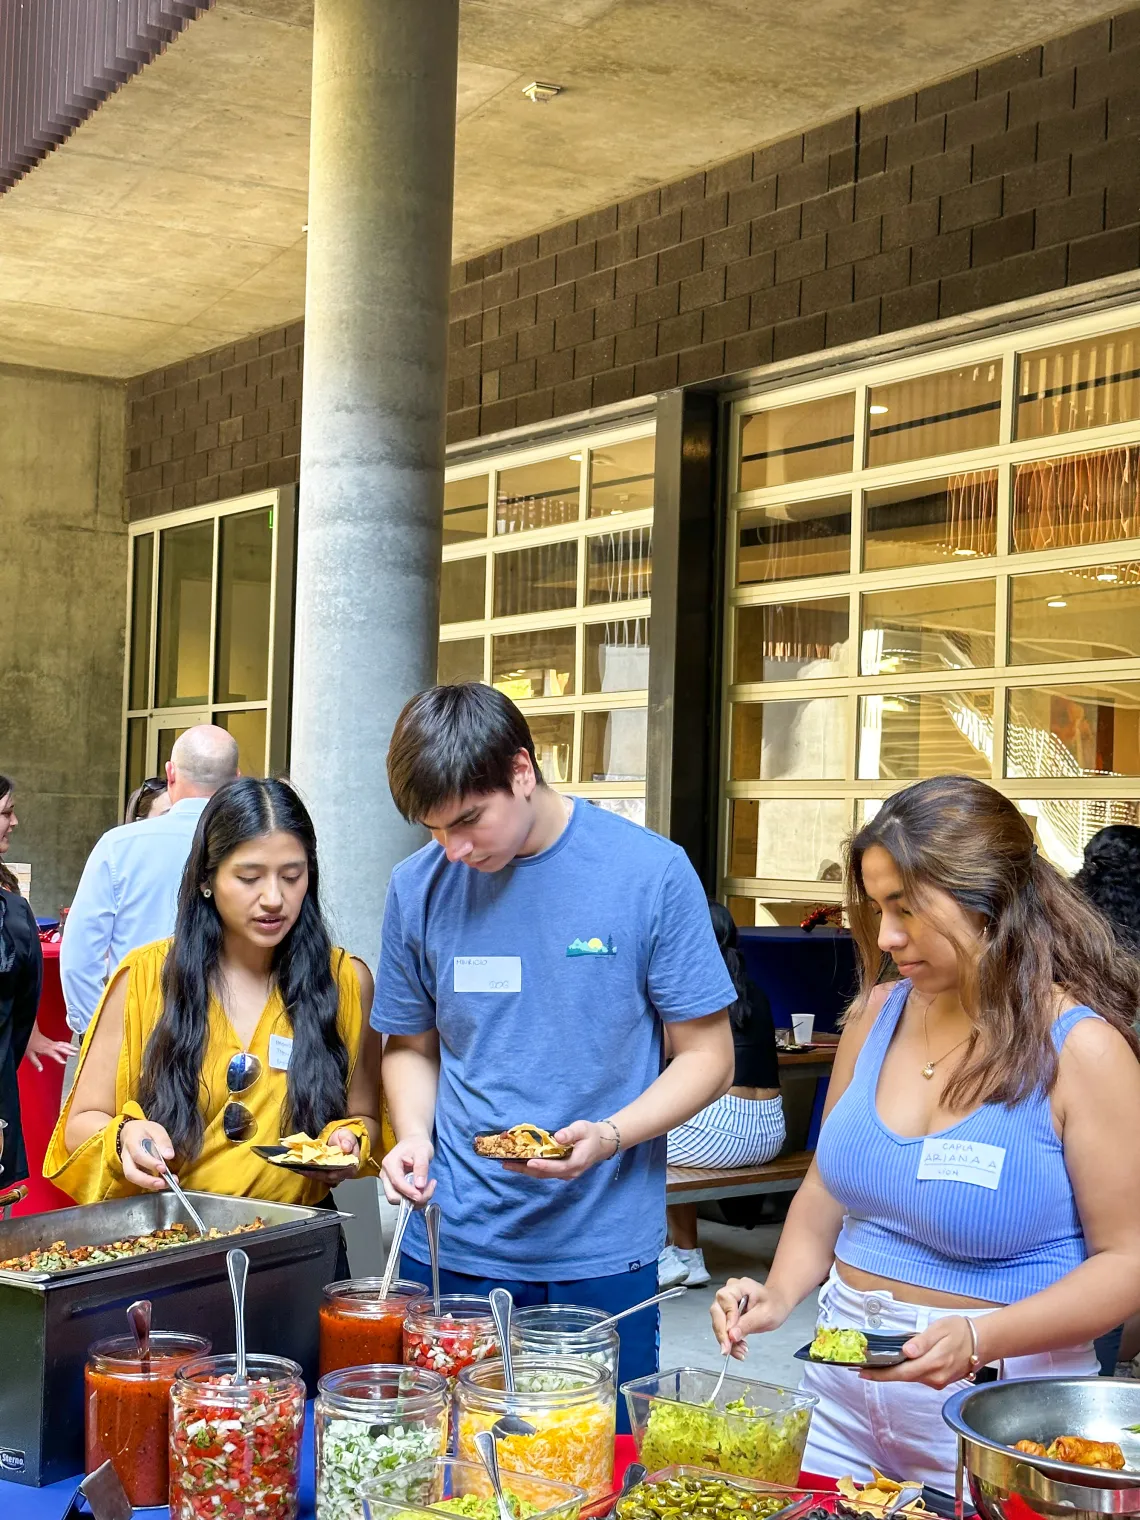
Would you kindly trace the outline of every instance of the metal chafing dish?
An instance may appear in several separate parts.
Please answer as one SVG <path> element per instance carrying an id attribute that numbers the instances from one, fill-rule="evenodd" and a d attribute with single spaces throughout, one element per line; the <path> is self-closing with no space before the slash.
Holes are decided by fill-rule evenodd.
<path id="1" fill-rule="evenodd" d="M 964 1472 L 973 1501 L 985 1520 L 1026 1520 L 1027 1514 L 1058 1520 L 1103 1520 L 1107 1516 L 1140 1516 L 1140 1436 L 1126 1427 L 1140 1423 L 1140 1382 L 1092 1377 L 1067 1379 L 1030 1379 L 999 1381 L 956 1393 L 944 1405 L 943 1416 L 958 1436 L 960 1476 Z M 1062 1434 L 1118 1443 L 1128 1465 L 1122 1472 L 1094 1469 L 1027 1455 L 1010 1449 L 1017 1440 L 1028 1439 L 1046 1445 Z"/>
<path id="2" fill-rule="evenodd" d="M 52 1273 L 0 1272 L 0 1477 L 37 1487 L 82 1470 L 84 1459 L 84 1368 L 88 1346 L 99 1338 L 126 1333 L 125 1308 L 137 1298 L 153 1300 L 155 1328 L 189 1330 L 210 1338 L 215 1352 L 233 1351 L 233 1312 L 225 1260 L 227 1250 L 238 1243 L 251 1260 L 245 1311 L 250 1348 L 285 1356 L 301 1363 L 310 1392 L 314 1391 L 318 1365 L 318 1317 L 322 1287 L 335 1278 L 341 1216 L 333 1210 L 190 1192 L 206 1226 L 227 1229 L 262 1218 L 266 1227 L 240 1236 L 200 1242 L 109 1263 L 80 1266 Z M 70 1247 L 104 1243 L 187 1222 L 175 1196 L 166 1191 L 0 1222 L 0 1260 L 7 1260 L 62 1240 Z"/>

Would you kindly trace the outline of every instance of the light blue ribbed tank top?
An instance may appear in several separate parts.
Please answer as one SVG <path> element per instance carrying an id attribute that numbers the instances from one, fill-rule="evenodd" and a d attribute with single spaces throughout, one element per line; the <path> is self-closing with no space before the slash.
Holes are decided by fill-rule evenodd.
<path id="1" fill-rule="evenodd" d="M 822 1127 L 815 1158 L 824 1184 L 846 1212 L 835 1253 L 839 1261 L 886 1278 L 997 1303 L 1015 1302 L 1050 1285 L 1085 1260 L 1087 1252 L 1061 1144 L 1055 1130 L 1048 1096 L 1039 1091 L 1012 1107 L 989 1103 L 937 1135 L 1002 1147 L 1005 1155 L 998 1188 L 916 1176 L 925 1136 L 903 1137 L 887 1127 L 877 1114 L 876 1095 L 883 1061 L 903 1010 L 911 984 L 904 980 L 890 993 L 859 1054 L 852 1081 Z M 1082 1005 L 1060 1015 L 1052 1032 L 1058 1052 L 1072 1027 L 1096 1013 Z"/>

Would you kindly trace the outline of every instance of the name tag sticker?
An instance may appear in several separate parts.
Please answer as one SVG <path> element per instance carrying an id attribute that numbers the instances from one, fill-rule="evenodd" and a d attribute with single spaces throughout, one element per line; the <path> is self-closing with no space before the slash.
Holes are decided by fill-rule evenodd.
<path id="1" fill-rule="evenodd" d="M 927 1137 L 923 1144 L 917 1174 L 918 1180 L 940 1180 L 973 1184 L 993 1190 L 998 1188 L 1006 1154 L 1005 1148 L 988 1144 L 951 1138 Z"/>
<path id="2" fill-rule="evenodd" d="M 291 1058 L 293 1046 L 293 1039 L 277 1035 L 271 1035 L 269 1039 L 269 1063 L 271 1068 L 282 1071 L 288 1070 Z"/>
<path id="3" fill-rule="evenodd" d="M 455 993 L 484 994 L 516 994 L 521 992 L 521 958 L 516 956 L 493 956 L 489 957 L 455 956 L 453 988 Z"/>

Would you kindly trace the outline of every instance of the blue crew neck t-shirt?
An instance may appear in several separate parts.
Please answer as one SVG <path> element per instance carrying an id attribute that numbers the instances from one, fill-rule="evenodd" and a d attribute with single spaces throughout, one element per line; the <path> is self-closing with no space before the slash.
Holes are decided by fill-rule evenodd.
<path id="1" fill-rule="evenodd" d="M 574 1121 L 604 1119 L 638 1097 L 659 1075 L 663 1062 L 662 1023 L 704 1017 L 731 1004 L 736 996 L 714 936 L 703 888 L 682 849 L 653 833 L 578 798 L 563 833 L 548 850 L 488 874 L 449 860 L 434 841 L 398 865 L 390 878 L 372 1027 L 394 1035 L 439 1031 L 440 1063 L 432 1170 L 442 1211 L 441 1262 L 447 1269 L 470 1275 L 530 1281 L 567 1281 L 625 1273 L 656 1260 L 664 1239 L 665 1138 L 639 1145 L 568 1183 L 514 1174 L 473 1152 L 473 1136 L 529 1121 L 553 1131 Z M 429 1255 L 420 1211 L 409 1224 L 404 1248 L 418 1260 Z"/>

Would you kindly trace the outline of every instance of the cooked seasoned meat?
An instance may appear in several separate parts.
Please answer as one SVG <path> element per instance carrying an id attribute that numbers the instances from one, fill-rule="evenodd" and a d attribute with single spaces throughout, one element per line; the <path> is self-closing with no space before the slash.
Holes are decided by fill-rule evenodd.
<path id="1" fill-rule="evenodd" d="M 559 1144 L 548 1131 L 538 1126 L 529 1124 L 519 1124 L 496 1134 L 477 1135 L 472 1142 L 476 1153 L 485 1157 L 504 1160 L 553 1159 L 563 1159 L 571 1154 L 572 1147 Z"/>
<path id="2" fill-rule="evenodd" d="M 186 1225 L 179 1223 L 141 1236 L 122 1239 L 103 1244 L 69 1248 L 64 1241 L 0 1262 L 1 1271 L 50 1273 L 93 1264 L 101 1264 L 195 1243 L 202 1239 Z M 229 1230 L 209 1228 L 206 1239 L 214 1240 L 249 1232 L 265 1226 L 265 1221 L 260 1218 Z"/>

